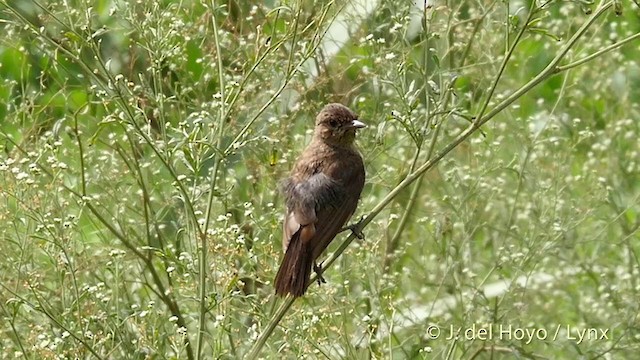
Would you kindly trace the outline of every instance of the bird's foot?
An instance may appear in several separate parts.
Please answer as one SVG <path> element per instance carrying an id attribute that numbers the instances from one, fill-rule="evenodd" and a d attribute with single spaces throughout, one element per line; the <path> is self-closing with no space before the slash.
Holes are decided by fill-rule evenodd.
<path id="1" fill-rule="evenodd" d="M 318 275 L 317 276 L 316 280 L 319 286 L 323 283 L 326 283 L 326 280 L 323 278 L 322 273 L 323 271 L 321 262 L 319 265 L 316 263 L 314 263 L 313 268 L 314 272 Z"/>
<path id="2" fill-rule="evenodd" d="M 355 237 L 359 239 L 359 240 L 363 240 L 365 237 L 361 230 L 360 231 L 360 226 L 364 219 L 363 215 L 358 222 L 347 226 L 340 230 L 342 233 L 342 231 L 351 230 Z"/>

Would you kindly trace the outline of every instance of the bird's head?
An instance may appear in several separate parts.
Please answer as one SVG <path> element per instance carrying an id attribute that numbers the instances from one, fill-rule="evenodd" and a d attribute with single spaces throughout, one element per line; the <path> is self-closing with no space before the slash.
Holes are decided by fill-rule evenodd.
<path id="1" fill-rule="evenodd" d="M 336 103 L 332 103 L 325 106 L 316 117 L 315 130 L 315 137 L 328 144 L 338 146 L 351 146 L 355 139 L 355 134 L 357 129 L 367 127 L 364 123 L 358 120 L 358 116 L 346 106 Z"/>

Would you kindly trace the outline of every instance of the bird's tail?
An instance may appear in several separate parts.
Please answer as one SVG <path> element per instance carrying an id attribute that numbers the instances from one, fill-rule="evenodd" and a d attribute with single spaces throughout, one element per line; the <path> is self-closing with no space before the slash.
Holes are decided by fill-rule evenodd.
<path id="1" fill-rule="evenodd" d="M 312 266 L 314 261 L 313 256 L 313 249 L 308 240 L 304 242 L 302 233 L 305 227 L 303 227 L 295 232 L 289 243 L 282 262 L 275 279 L 275 290 L 277 295 L 282 296 L 289 294 L 295 297 L 302 296 L 309 285 Z"/>

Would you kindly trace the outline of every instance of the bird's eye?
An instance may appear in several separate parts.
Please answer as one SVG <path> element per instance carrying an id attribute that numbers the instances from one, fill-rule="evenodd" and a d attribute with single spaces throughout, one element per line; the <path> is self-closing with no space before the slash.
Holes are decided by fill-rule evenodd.
<path id="1" fill-rule="evenodd" d="M 329 123 L 330 126 L 335 128 L 336 127 L 338 126 L 338 121 L 336 120 L 330 120 Z"/>

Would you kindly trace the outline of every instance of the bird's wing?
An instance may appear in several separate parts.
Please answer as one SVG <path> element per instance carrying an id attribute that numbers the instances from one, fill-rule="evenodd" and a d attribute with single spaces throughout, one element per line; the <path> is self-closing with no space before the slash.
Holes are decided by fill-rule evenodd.
<path id="1" fill-rule="evenodd" d="M 313 245 L 313 258 L 317 259 L 328 246 L 352 215 L 356 208 L 358 199 L 351 196 L 345 196 L 334 206 L 326 206 L 317 212 L 317 220 L 315 224 L 315 235 L 310 241 Z"/>
<path id="2" fill-rule="evenodd" d="M 324 208 L 330 203 L 337 203 L 344 195 L 337 183 L 325 174 L 320 172 L 313 175 L 307 179 L 302 181 L 291 178 L 286 179 L 282 185 L 283 191 L 286 195 L 287 213 L 284 223 L 283 232 L 283 247 L 286 251 L 289 242 L 293 235 L 301 226 L 317 222 L 317 217 L 316 210 Z"/>
<path id="3" fill-rule="evenodd" d="M 308 287 L 312 267 L 316 260 L 331 242 L 354 211 L 357 204 L 358 198 L 353 199 L 345 197 L 334 204 L 327 204 L 318 210 L 316 221 L 301 226 L 296 220 L 295 211 L 290 212 L 285 219 L 284 226 L 285 231 L 284 248 L 285 255 L 275 279 L 276 294 L 285 295 L 302 296 Z"/>
<path id="4" fill-rule="evenodd" d="M 324 250 L 346 223 L 356 209 L 358 198 L 352 199 L 344 197 L 332 205 L 327 205 L 320 209 L 316 214 L 316 220 L 310 223 L 315 224 L 315 236 L 306 240 L 314 244 L 314 258 L 317 258 Z M 300 229 L 301 225 L 296 219 L 295 211 L 289 211 L 286 217 L 283 226 L 283 251 L 286 251 L 290 241 L 296 232 Z"/>

